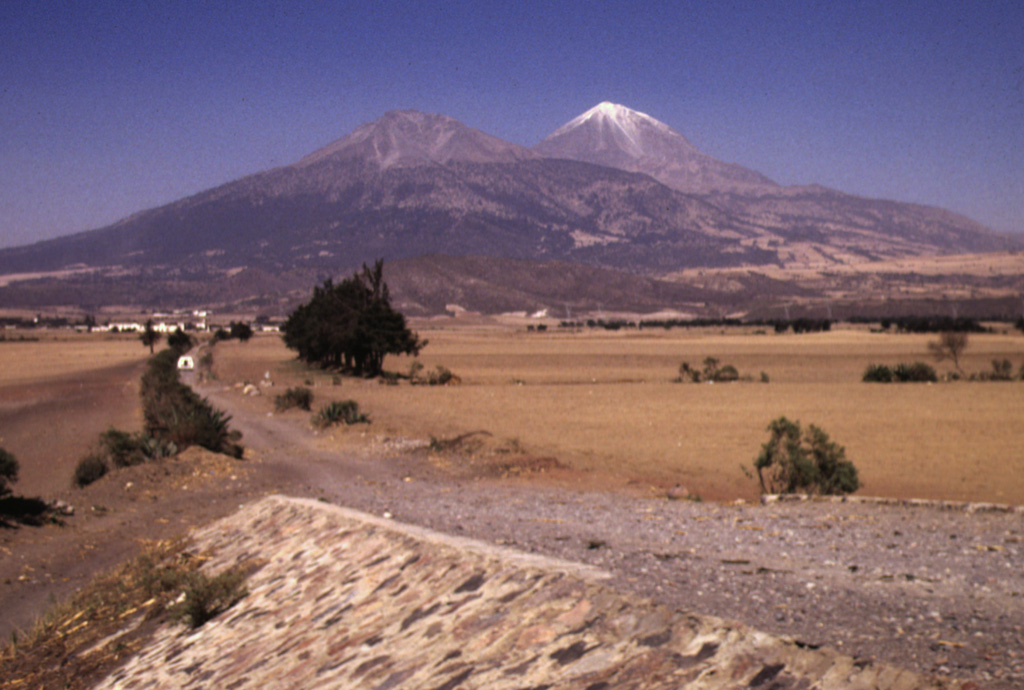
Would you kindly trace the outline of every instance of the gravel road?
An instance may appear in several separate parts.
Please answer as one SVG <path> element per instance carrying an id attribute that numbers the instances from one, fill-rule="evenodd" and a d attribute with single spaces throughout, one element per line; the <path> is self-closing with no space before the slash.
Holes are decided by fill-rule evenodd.
<path id="1" fill-rule="evenodd" d="M 1024 514 L 855 503 L 788 503 L 763 505 L 723 505 L 551 487 L 539 481 L 514 483 L 456 477 L 438 471 L 415 441 L 378 439 L 375 450 L 354 454 L 333 450 L 309 429 L 306 416 L 272 416 L 231 390 L 208 389 L 202 392 L 232 414 L 268 481 L 286 493 L 313 497 L 445 532 L 598 566 L 612 573 L 614 585 L 681 609 L 738 620 L 765 631 L 791 637 L 808 646 L 829 646 L 855 657 L 888 662 L 922 672 L 947 674 L 993 688 L 1024 688 Z"/>

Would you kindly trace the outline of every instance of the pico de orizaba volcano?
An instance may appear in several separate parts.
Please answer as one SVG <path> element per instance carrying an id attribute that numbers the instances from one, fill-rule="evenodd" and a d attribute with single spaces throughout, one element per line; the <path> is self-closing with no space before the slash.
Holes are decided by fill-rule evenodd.
<path id="1" fill-rule="evenodd" d="M 202 297 L 201 285 L 218 285 L 233 275 L 264 276 L 276 291 L 286 276 L 337 275 L 372 259 L 395 260 L 429 256 L 468 257 L 573 263 L 656 278 L 690 267 L 781 265 L 796 261 L 844 262 L 925 254 L 988 251 L 1021 245 L 1016 239 L 996 234 L 966 218 L 936 208 L 856 197 L 820 187 L 783 187 L 754 171 L 707 156 L 667 125 L 626 107 L 604 103 L 573 120 L 532 149 L 505 142 L 445 116 L 409 111 L 391 112 L 293 164 L 259 173 L 130 217 L 108 227 L 22 247 L 0 250 L 0 274 L 89 269 L 87 281 L 128 281 L 138 293 L 155 280 L 163 290 Z M 91 291 L 93 304 L 104 299 L 100 288 Z"/>

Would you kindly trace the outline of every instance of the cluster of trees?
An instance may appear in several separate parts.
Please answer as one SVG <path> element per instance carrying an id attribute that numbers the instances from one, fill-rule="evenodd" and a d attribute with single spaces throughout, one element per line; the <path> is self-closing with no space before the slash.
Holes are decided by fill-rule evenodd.
<path id="1" fill-rule="evenodd" d="M 232 339 L 236 339 L 242 342 L 247 342 L 254 334 L 252 327 L 248 323 L 231 321 L 228 328 L 229 329 L 219 328 L 215 331 L 213 338 L 214 342 L 217 342 Z"/>
<path id="2" fill-rule="evenodd" d="M 558 327 L 578 329 L 585 327 L 593 329 L 598 328 L 608 330 L 659 328 L 667 330 L 674 328 L 697 328 L 755 326 L 772 327 L 778 334 L 791 329 L 796 333 L 828 331 L 832 326 L 832 321 L 828 319 L 801 318 L 782 320 L 768 320 L 760 319 L 744 320 L 733 318 L 696 318 L 694 319 L 648 319 L 639 321 L 591 319 L 584 321 L 561 321 Z"/>
<path id="3" fill-rule="evenodd" d="M 977 319 L 964 317 L 936 316 L 906 316 L 889 319 L 885 318 L 881 319 L 880 324 L 884 331 L 894 327 L 898 331 L 909 333 L 942 333 L 946 332 L 961 333 L 981 333 L 986 332 L 986 328 L 981 325 Z"/>
<path id="4" fill-rule="evenodd" d="M 186 352 L 194 346 L 195 342 L 194 338 L 178 327 L 167 338 L 168 345 L 171 349 L 180 354 Z M 140 333 L 139 338 L 143 345 L 150 348 L 150 353 L 153 354 L 156 345 L 162 337 L 161 333 L 155 330 L 152 319 L 146 321 L 144 330 Z"/>
<path id="5" fill-rule="evenodd" d="M 325 368 L 334 368 L 358 375 L 373 377 L 381 374 L 384 358 L 387 354 L 416 355 L 427 344 L 408 328 L 404 315 L 391 307 L 389 291 L 383 279 L 383 260 L 377 260 L 372 268 L 363 265 L 362 270 L 338 284 L 329 279 L 315 289 L 311 301 L 299 306 L 289 317 L 282 328 L 285 345 L 298 353 L 299 360 Z"/>

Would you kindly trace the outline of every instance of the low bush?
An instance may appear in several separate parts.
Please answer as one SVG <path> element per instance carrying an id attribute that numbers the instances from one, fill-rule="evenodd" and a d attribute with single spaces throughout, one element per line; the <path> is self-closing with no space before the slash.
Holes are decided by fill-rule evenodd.
<path id="1" fill-rule="evenodd" d="M 359 423 L 370 423 L 370 418 L 359 411 L 358 403 L 352 399 L 344 401 L 335 401 L 323 406 L 313 418 L 312 423 L 315 428 L 325 428 L 340 423 L 351 425 Z"/>
<path id="2" fill-rule="evenodd" d="M 864 382 L 890 383 L 893 379 L 892 369 L 886 365 L 879 365 L 873 364 L 869 365 L 862 378 L 863 383 Z"/>
<path id="3" fill-rule="evenodd" d="M 184 599 L 170 608 L 169 613 L 172 618 L 184 621 L 194 630 L 232 606 L 249 593 L 243 585 L 248 574 L 241 570 L 229 570 L 214 576 L 209 576 L 199 570 L 187 572 L 184 578 Z"/>
<path id="4" fill-rule="evenodd" d="M 295 408 L 310 411 L 312 402 L 314 398 L 312 390 L 306 387 L 287 388 L 286 392 L 275 397 L 275 409 L 280 412 Z"/>
<path id="5" fill-rule="evenodd" d="M 427 374 L 426 379 L 426 384 L 431 386 L 446 385 L 457 382 L 457 377 L 448 369 L 441 365 L 437 365 L 435 369 Z"/>
<path id="6" fill-rule="evenodd" d="M 1013 366 L 1009 359 L 1005 359 L 1001 360 L 995 359 L 991 361 L 992 367 L 991 371 L 982 373 L 971 377 L 984 381 L 1010 381 L 1014 380 Z M 1024 365 L 1021 368 L 1021 374 L 1018 374 L 1018 378 L 1024 378 Z"/>
<path id="7" fill-rule="evenodd" d="M 896 382 L 936 382 L 938 379 L 935 369 L 931 366 L 922 362 L 914 362 L 909 364 L 901 363 L 896 366 L 893 370 L 893 377 Z"/>
<path id="8" fill-rule="evenodd" d="M 143 463 L 148 459 L 147 449 L 145 437 L 135 436 L 112 427 L 100 434 L 100 451 L 114 468 L 126 467 Z"/>
<path id="9" fill-rule="evenodd" d="M 915 362 L 911 363 L 899 363 L 893 367 L 875 364 L 869 365 L 861 379 L 865 382 L 887 383 L 926 382 L 934 382 L 938 380 L 937 374 L 933 367 L 923 362 Z"/>
<path id="10" fill-rule="evenodd" d="M 73 477 L 74 484 L 80 488 L 91 484 L 106 475 L 110 469 L 103 455 L 97 451 L 92 451 L 81 459 L 76 466 Z"/>
<path id="11" fill-rule="evenodd" d="M 791 421 L 783 416 L 771 422 L 767 428 L 771 435 L 754 462 L 763 493 L 792 493 L 801 492 L 831 495 L 851 493 L 861 487 L 856 467 L 845 458 L 845 449 L 832 441 L 824 431 L 812 424 L 806 431 L 802 431 L 799 422 Z"/>
<path id="12" fill-rule="evenodd" d="M 410 366 L 408 377 L 410 381 L 413 385 L 426 385 L 431 386 L 459 384 L 462 380 L 447 368 L 441 365 L 437 365 L 434 370 L 427 372 L 426 375 L 422 374 L 424 367 L 418 360 L 414 360 Z"/>
<path id="13" fill-rule="evenodd" d="M 679 368 L 679 375 L 675 381 L 680 382 L 689 382 L 698 383 L 702 381 L 711 382 L 732 382 L 740 380 L 740 375 L 735 366 L 728 364 L 720 366 L 720 360 L 713 357 L 707 357 L 703 362 L 703 369 L 699 370 L 690 366 L 688 362 L 683 362 Z M 761 377 L 762 382 L 767 382 L 768 378 L 766 373 L 762 372 Z"/>
<path id="14" fill-rule="evenodd" d="M 0 448 L 0 497 L 5 496 L 11 492 L 10 485 L 17 481 L 20 467 L 18 462 L 15 456 L 4 448 Z"/>

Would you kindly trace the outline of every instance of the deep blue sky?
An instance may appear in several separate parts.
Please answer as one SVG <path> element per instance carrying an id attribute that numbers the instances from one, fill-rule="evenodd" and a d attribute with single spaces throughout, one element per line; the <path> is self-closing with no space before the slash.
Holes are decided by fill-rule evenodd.
<path id="1" fill-rule="evenodd" d="M 390 110 L 409 108 L 446 114 L 498 137 L 529 146 L 602 99 L 618 102 L 661 119 L 716 158 L 743 164 L 785 184 L 820 183 L 846 192 L 942 206 L 966 214 L 998 230 L 1024 232 L 1024 2 L 1017 0 L 902 2 L 715 1 L 701 2 L 352 2 L 140 2 L 16 0 L 0 4 L 0 247 L 101 227 L 128 215 L 264 169 L 292 162 Z"/>

